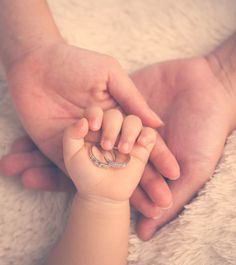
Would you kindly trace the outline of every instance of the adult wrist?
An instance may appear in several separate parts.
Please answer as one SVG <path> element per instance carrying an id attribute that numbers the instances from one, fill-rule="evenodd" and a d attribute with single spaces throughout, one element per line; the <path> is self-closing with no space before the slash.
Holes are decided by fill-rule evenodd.
<path id="1" fill-rule="evenodd" d="M 0 0 L 0 32 L 2 39 L 0 45 L 0 50 L 1 60 L 5 68 L 7 69 L 16 61 L 21 59 L 21 58 L 44 45 L 48 45 L 52 43 L 63 41 L 63 39 L 53 19 L 46 0 L 34 0 L 36 1 L 20 0 L 11 1 L 5 0 Z"/>
<path id="2" fill-rule="evenodd" d="M 233 35 L 221 45 L 208 55 L 206 57 L 207 61 L 208 61 L 211 68 L 216 77 L 217 77 L 226 89 L 236 96 L 236 33 Z"/>
<path id="3" fill-rule="evenodd" d="M 212 71 L 214 75 L 218 80 L 224 89 L 225 93 L 227 97 L 227 107 L 229 111 L 229 131 L 235 130 L 236 122 L 235 118 L 236 114 L 236 57 L 236 33 L 235 33 L 221 45 L 208 55 L 206 56 L 206 60 L 207 60 Z"/>
<path id="4" fill-rule="evenodd" d="M 65 43 L 65 40 L 62 38 L 49 38 L 46 40 L 39 37 L 37 42 L 36 40 L 29 43 L 27 45 L 16 50 L 9 55 L 7 54 L 1 56 L 2 62 L 2 64 L 7 74 L 17 63 L 24 62 L 27 58 L 31 58 L 32 57 L 40 51 L 44 51 L 52 49 L 57 45 L 61 43 Z"/>

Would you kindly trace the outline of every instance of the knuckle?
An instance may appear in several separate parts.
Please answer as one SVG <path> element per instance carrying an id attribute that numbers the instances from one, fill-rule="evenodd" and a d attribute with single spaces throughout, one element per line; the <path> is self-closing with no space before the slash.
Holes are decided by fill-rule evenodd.
<path id="1" fill-rule="evenodd" d="M 160 208 L 159 207 L 155 205 L 144 201 L 145 202 L 140 202 L 140 205 L 137 206 L 137 210 L 142 213 L 145 217 L 149 218 L 153 218 L 155 216 L 160 212 Z"/>
<path id="2" fill-rule="evenodd" d="M 113 140 L 116 139 L 119 133 L 119 129 L 118 131 L 114 126 L 112 127 L 108 127 L 104 128 L 102 135 L 102 138 L 105 139 Z"/>
<path id="3" fill-rule="evenodd" d="M 90 106 L 92 107 L 88 107 L 85 112 L 87 112 L 85 113 L 89 116 L 93 115 L 94 116 L 98 116 L 102 114 L 103 113 L 103 109 L 101 107 L 97 106 Z"/>
<path id="4" fill-rule="evenodd" d="M 149 127 L 144 127 L 145 133 L 146 133 L 153 136 L 154 135 L 156 134 L 155 130 Z"/>
<path id="5" fill-rule="evenodd" d="M 129 121 L 135 122 L 136 124 L 141 125 L 142 125 L 142 121 L 141 120 L 138 116 L 132 114 L 127 116 L 126 115 L 126 120 Z"/>
<path id="6" fill-rule="evenodd" d="M 150 136 L 151 141 L 154 142 L 155 142 L 157 138 L 157 134 L 155 130 L 151 128 L 148 128 L 148 133 Z"/>
<path id="7" fill-rule="evenodd" d="M 103 109 L 101 107 L 94 105 L 96 106 L 92 106 L 91 108 L 96 114 L 100 113 L 98 114 L 103 113 Z"/>
<path id="8" fill-rule="evenodd" d="M 104 131 L 103 136 L 102 138 L 108 140 L 112 140 L 113 141 L 116 137 L 116 132 L 114 130 L 110 130 L 108 131 Z"/>
<path id="9" fill-rule="evenodd" d="M 150 142 L 155 142 L 157 138 L 157 134 L 155 130 L 149 127 L 144 127 L 142 131 L 142 135 L 145 137 L 149 138 L 150 140 Z"/>
<path id="10" fill-rule="evenodd" d="M 123 119 L 123 115 L 121 111 L 117 109 L 113 109 L 115 108 L 109 110 L 105 113 L 108 114 L 115 118 L 116 119 L 120 119 L 118 120 Z"/>

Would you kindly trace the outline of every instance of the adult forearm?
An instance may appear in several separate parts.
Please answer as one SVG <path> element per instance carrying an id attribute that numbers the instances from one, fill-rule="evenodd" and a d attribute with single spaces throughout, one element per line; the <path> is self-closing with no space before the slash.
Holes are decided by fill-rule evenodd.
<path id="1" fill-rule="evenodd" d="M 126 261 L 128 248 L 129 214 L 129 202 L 116 203 L 111 205 L 109 202 L 95 203 L 93 201 L 89 202 L 79 198 L 76 198 L 73 203 L 70 217 L 65 231 L 60 242 L 55 248 L 48 261 L 47 265 L 85 265 L 125 265 Z"/>
<path id="2" fill-rule="evenodd" d="M 36 49 L 44 44 L 48 44 L 60 41 L 62 38 L 56 26 L 50 13 L 46 0 L 36 0 L 32 1 L 26 0 L 0 0 L 0 34 L 1 38 L 0 47 L 0 52 L 1 60 L 5 67 L 9 68 L 12 63 L 22 57 L 29 52 Z"/>

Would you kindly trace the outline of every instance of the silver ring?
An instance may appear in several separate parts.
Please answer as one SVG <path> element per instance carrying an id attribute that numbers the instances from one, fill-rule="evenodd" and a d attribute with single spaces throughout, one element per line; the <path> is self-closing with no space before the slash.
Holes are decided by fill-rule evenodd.
<path id="1" fill-rule="evenodd" d="M 100 168 L 123 168 L 127 166 L 130 160 L 130 156 L 128 153 L 127 157 L 128 157 L 126 161 L 122 162 L 120 162 L 116 161 L 117 155 L 116 157 L 115 151 L 118 152 L 118 151 L 117 147 L 110 151 L 106 151 L 112 154 L 112 158 L 115 160 L 112 160 L 108 158 L 104 155 L 105 162 L 100 161 L 94 154 L 93 152 L 93 148 L 94 146 L 96 147 L 103 153 L 104 150 L 100 150 L 99 146 L 95 144 L 93 146 L 92 144 L 90 148 L 89 149 L 89 157 L 94 164 L 96 166 Z"/>
<path id="2" fill-rule="evenodd" d="M 114 147 L 113 150 L 110 151 L 111 154 L 114 154 L 115 159 L 113 161 L 108 158 L 104 155 L 104 158 L 110 166 L 110 167 L 117 168 L 123 168 L 127 166 L 130 160 L 130 155 L 127 155 L 128 157 L 126 161 L 122 162 L 117 162 L 115 161 L 117 156 L 116 157 L 115 151 L 118 152 L 119 152 L 117 147 Z"/>
<path id="3" fill-rule="evenodd" d="M 93 147 L 96 145 L 91 145 L 89 149 L 89 157 L 94 164 L 96 166 L 100 168 L 106 168 L 110 167 L 108 163 L 105 163 L 96 158 L 94 154 L 93 153 Z M 97 145 L 96 147 L 98 148 Z"/>

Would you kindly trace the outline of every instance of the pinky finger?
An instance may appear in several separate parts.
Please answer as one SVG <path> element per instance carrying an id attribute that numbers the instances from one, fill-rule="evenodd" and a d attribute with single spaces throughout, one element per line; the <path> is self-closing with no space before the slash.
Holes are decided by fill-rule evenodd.
<path id="1" fill-rule="evenodd" d="M 131 152 L 131 155 L 135 157 L 143 163 L 146 164 L 148 160 L 152 150 L 156 142 L 156 132 L 155 130 L 148 127 L 143 127 L 137 140 L 137 142 Z"/>
<path id="2" fill-rule="evenodd" d="M 26 135 L 19 138 L 14 141 L 11 147 L 11 153 L 26 152 L 32 151 L 36 149 L 38 149 L 37 148 L 33 142 L 29 137 L 29 136 Z"/>
<path id="3" fill-rule="evenodd" d="M 53 191 L 71 191 L 75 189 L 73 184 L 72 181 L 59 170 L 55 167 L 41 167 L 39 168 L 31 168 L 25 171 L 21 176 L 22 182 L 24 186 L 25 187 L 31 189 Z"/>
<path id="4" fill-rule="evenodd" d="M 142 146 L 146 148 L 149 152 L 153 149 L 154 145 L 156 142 L 156 135 L 157 135 L 155 130 L 149 127 L 143 127 L 143 128 L 138 138 L 137 143 Z"/>

